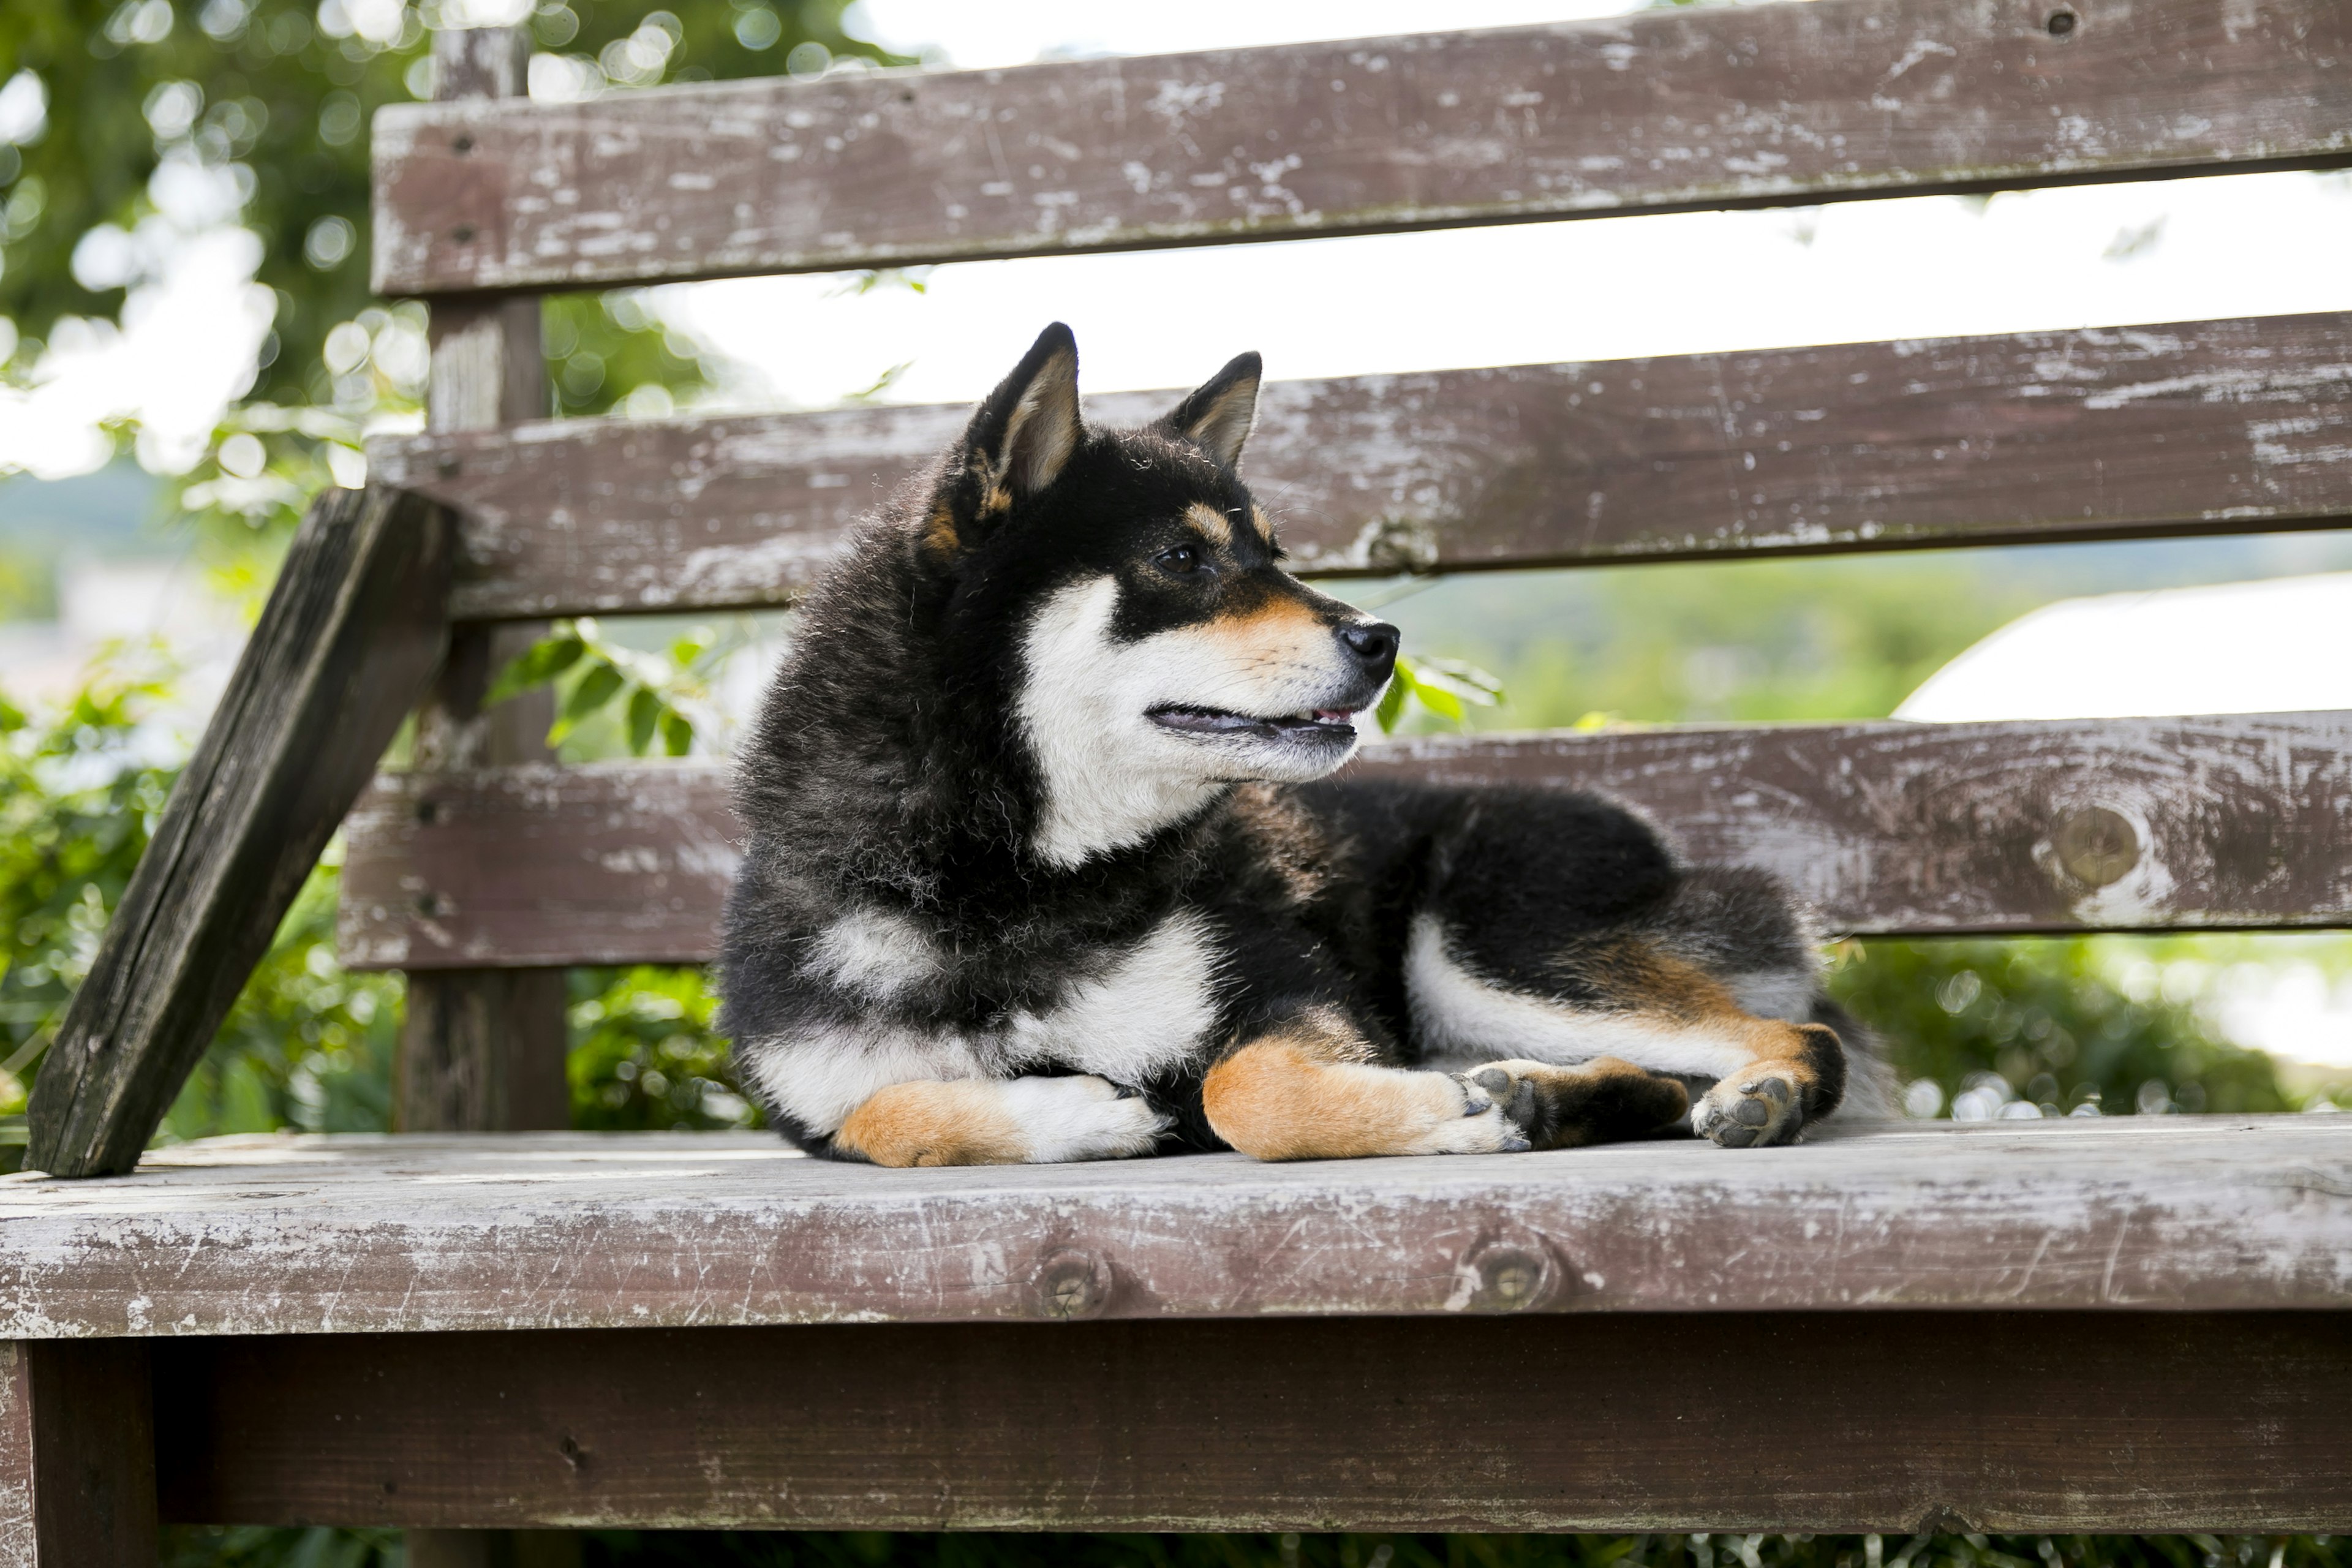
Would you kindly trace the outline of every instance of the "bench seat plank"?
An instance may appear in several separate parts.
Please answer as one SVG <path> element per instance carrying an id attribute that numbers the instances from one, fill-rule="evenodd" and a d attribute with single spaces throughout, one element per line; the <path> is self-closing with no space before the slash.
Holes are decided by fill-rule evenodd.
<path id="1" fill-rule="evenodd" d="M 1803 1146 L 1753 1156 L 1677 1141 L 1538 1154 L 1267 1165 L 1224 1154 L 1086 1165 L 898 1172 L 803 1159 L 768 1134 L 519 1134 L 229 1138 L 154 1152 L 134 1175 L 79 1183 L 0 1178 L 0 1332 L 18 1337 L 356 1332 L 1094 1318 L 1970 1308 L 2195 1310 L 2352 1307 L 2352 1115 L 1826 1126 Z"/>
<path id="2" fill-rule="evenodd" d="M 1784 877 L 1841 932 L 1896 933 L 2337 926 L 2352 923 L 2352 713 L 1936 725 L 1890 721 L 1524 735 L 1424 737 L 1369 748 L 1353 766 L 1356 776 L 1594 789 L 1636 804 L 1699 860 L 1761 866 Z M 743 840 L 720 766 L 655 763 L 381 775 L 350 816 L 338 944 L 344 963 L 359 969 L 708 961 L 716 956 L 719 917 Z"/>
<path id="3" fill-rule="evenodd" d="M 1316 574 L 1473 569 L 2340 526 L 2352 518 L 2352 313 L 1281 382 L 1266 386 L 1244 469 L 1301 570 Z M 383 437 L 368 448 L 374 476 L 444 500 L 463 519 L 452 615 L 460 621 L 600 611 L 716 608 L 786 603 L 833 562 L 845 529 L 961 433 L 969 407 L 898 406 L 664 421 L 569 420 L 489 432 Z M 1140 424 L 1173 405 L 1177 393 L 1092 398 L 1091 418 Z"/>
<path id="4" fill-rule="evenodd" d="M 835 74 L 819 81 L 755 80 L 611 94 L 577 103 L 460 102 L 388 106 L 374 120 L 374 288 L 389 295 L 555 288 L 1218 242 L 2121 178 L 2326 161 L 2352 153 L 2352 16 L 2332 0 L 1827 0 L 1820 4 L 1631 16 L 1541 26 L 946 73 Z"/>

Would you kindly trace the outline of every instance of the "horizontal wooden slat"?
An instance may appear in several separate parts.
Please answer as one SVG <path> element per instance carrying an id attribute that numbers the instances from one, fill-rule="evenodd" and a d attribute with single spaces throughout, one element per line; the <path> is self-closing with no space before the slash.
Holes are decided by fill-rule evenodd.
<path id="1" fill-rule="evenodd" d="M 2352 519 L 2352 314 L 2333 314 L 1270 384 L 1244 468 L 1304 571 L 1334 574 L 1778 553 L 2340 525 Z M 934 405 L 657 422 L 568 421 L 491 433 L 391 437 L 370 446 L 374 476 L 442 499 L 462 515 L 462 552 L 451 610 L 459 618 L 782 604 L 825 569 L 846 526 L 959 434 L 969 409 Z M 1138 424 L 1165 410 L 1175 394 L 1125 394 L 1091 401 L 1092 418 Z"/>
<path id="2" fill-rule="evenodd" d="M 1592 788 L 1639 805 L 1697 859 L 1768 867 L 1816 904 L 1832 929 L 1874 933 L 2352 925 L 2352 712 L 2179 719 L 1933 725 L 1889 722 L 1408 741 L 1367 751 L 1358 775 Z M 636 764 L 579 769 L 519 768 L 434 778 L 383 774 L 350 819 L 340 939 L 344 963 L 362 968 L 707 961 L 716 953 L 716 925 L 742 839 L 719 769 Z"/>
<path id="3" fill-rule="evenodd" d="M 828 1322 L 1018 1322 L 1055 1319 L 1974 1309 L 2176 1310 L 2352 1309 L 2352 1115 L 2078 1119 L 2030 1122 L 1823 1122 L 1800 1146 L 1751 1155 L 1684 1140 L 1529 1154 L 1266 1164 L 1227 1153 L 1081 1164 L 896 1171 L 802 1158 L 773 1135 L 550 1133 L 237 1138 L 152 1152 L 135 1174 L 97 1184 L 0 1179 L 0 1321 L 20 1338 L 712 1326 Z"/>
<path id="4" fill-rule="evenodd" d="M 168 1520 L 347 1525 L 1139 1530 L 2111 1531 L 2342 1531 L 2352 1523 L 2352 1341 L 2341 1314 L 1887 1314 L 1864 1319 L 1773 1312 L 1692 1322 L 1671 1317 L 670 1330 L 165 1341 L 154 1347 L 162 1506 Z"/>
<path id="5" fill-rule="evenodd" d="M 2336 159 L 2352 152 L 2352 16 L 2337 0 L 1826 0 L 1818 4 L 944 74 L 842 75 L 806 84 L 776 79 L 614 94 L 572 105 L 453 103 L 388 106 L 375 119 L 374 285 L 387 294 L 543 288 L 1230 241 L 2074 181 Z"/>

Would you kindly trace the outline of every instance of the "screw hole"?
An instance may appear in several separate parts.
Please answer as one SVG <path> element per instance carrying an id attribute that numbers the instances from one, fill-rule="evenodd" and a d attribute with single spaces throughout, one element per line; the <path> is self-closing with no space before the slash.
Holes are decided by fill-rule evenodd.
<path id="1" fill-rule="evenodd" d="M 2074 32 L 2079 20 L 2074 12 L 2061 9 L 2051 14 L 2046 24 L 2047 32 L 2053 37 L 2066 37 Z"/>
<path id="2" fill-rule="evenodd" d="M 462 224 L 454 227 L 451 233 L 452 239 L 457 244 L 467 244 L 471 242 L 477 234 L 474 226 Z"/>
<path id="3" fill-rule="evenodd" d="M 453 151 L 461 155 L 467 154 L 474 149 L 475 142 L 468 134 L 460 134 L 452 142 Z"/>

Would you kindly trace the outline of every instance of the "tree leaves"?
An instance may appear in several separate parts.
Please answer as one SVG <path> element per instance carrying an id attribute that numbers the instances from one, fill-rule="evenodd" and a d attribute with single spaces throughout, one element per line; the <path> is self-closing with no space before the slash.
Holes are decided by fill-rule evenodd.
<path id="1" fill-rule="evenodd" d="M 1499 679 L 1465 661 L 1423 656 L 1410 658 L 1399 655 L 1393 678 L 1374 715 L 1383 733 L 1395 733 L 1409 704 L 1414 703 L 1460 726 L 1467 721 L 1465 703 L 1495 707 L 1506 699 Z"/>
<path id="2" fill-rule="evenodd" d="M 551 632 L 509 663 L 494 679 L 485 698 L 485 706 L 504 702 L 526 691 L 568 679 L 547 743 L 559 746 L 590 722 L 617 709 L 620 737 L 632 755 L 645 756 L 658 749 L 673 758 L 689 755 L 698 734 L 711 724 L 708 683 L 727 657 L 749 641 L 742 629 L 725 638 L 704 627 L 672 641 L 665 656 L 633 648 L 609 639 L 593 617 L 556 623 Z"/>

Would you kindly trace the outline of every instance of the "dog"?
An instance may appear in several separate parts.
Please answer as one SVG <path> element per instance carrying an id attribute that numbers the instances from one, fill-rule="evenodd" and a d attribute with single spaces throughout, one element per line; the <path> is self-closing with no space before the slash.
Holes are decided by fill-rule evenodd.
<path id="1" fill-rule="evenodd" d="M 1074 335 L 1055 323 L 975 412 L 961 440 L 853 532 L 843 558 L 812 592 L 738 767 L 737 804 L 751 837 L 724 917 L 723 1018 L 744 1084 L 786 1138 L 811 1153 L 888 1166 L 1087 1160 L 1223 1148 L 1263 1159 L 1512 1152 L 1687 1131 L 1732 1149 L 1786 1144 L 1860 1091 L 1883 1107 L 1885 1078 L 1821 983 L 1817 941 L 1784 888 L 1760 871 L 1685 866 L 1639 816 L 1591 794 L 1334 782 L 1393 673 L 1400 632 L 1286 574 L 1276 529 L 1237 471 L 1256 412 L 1261 361 L 1245 353 L 1142 430 L 1094 429 L 1081 420 Z"/>

